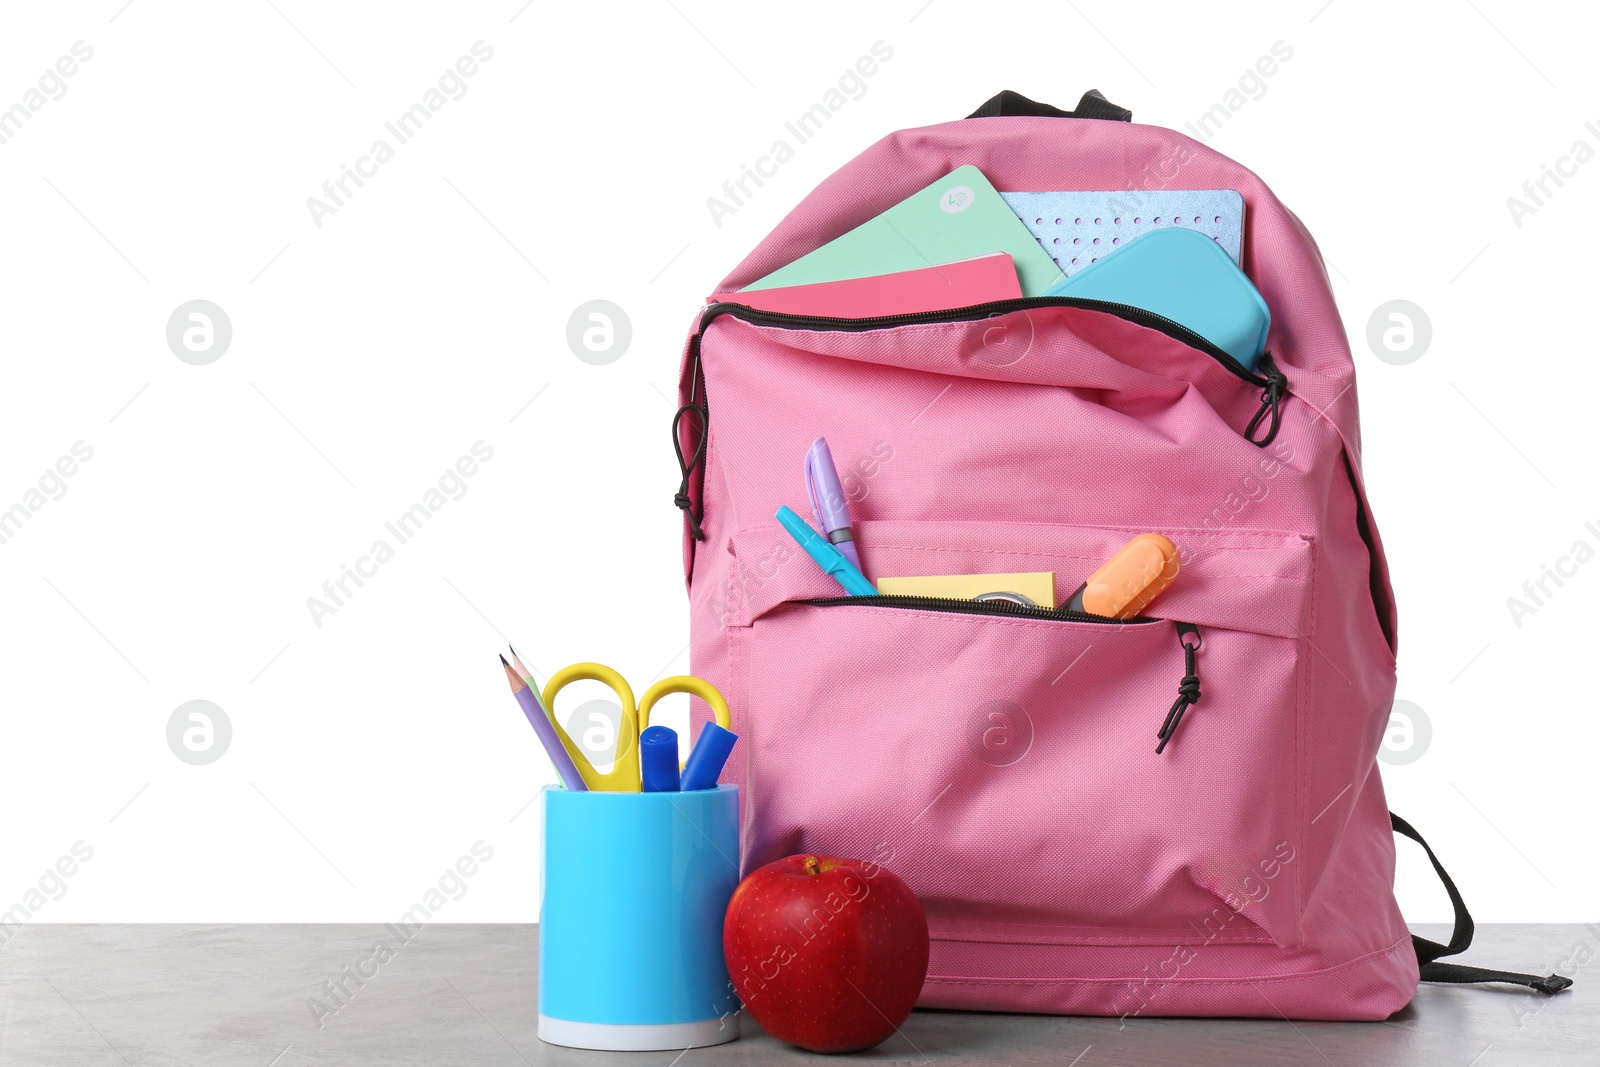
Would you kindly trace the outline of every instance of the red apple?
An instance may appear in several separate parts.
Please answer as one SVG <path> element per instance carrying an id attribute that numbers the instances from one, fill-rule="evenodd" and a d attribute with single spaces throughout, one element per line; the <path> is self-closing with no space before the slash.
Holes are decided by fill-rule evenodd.
<path id="1" fill-rule="evenodd" d="M 868 1049 L 889 1038 L 912 1011 L 925 979 L 930 954 L 926 916 L 916 896 L 904 881 L 875 862 L 800 854 L 773 862 L 750 873 L 735 889 L 724 918 L 724 949 L 730 976 L 747 1012 L 773 1037 L 815 1052 L 830 1053 Z"/>

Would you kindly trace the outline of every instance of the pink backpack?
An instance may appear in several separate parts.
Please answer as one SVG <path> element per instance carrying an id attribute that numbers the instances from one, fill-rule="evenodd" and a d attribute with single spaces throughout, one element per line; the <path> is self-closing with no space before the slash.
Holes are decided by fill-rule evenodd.
<path id="1" fill-rule="evenodd" d="M 933 948 L 921 1006 L 1072 1014 L 1383 1019 L 1409 1003 L 1420 980 L 1511 981 L 1552 994 L 1571 982 L 1433 962 L 1470 944 L 1471 920 L 1441 868 L 1457 917 L 1448 946 L 1411 936 L 1393 898 L 1394 831 L 1422 840 L 1388 810 L 1375 758 L 1395 691 L 1395 609 L 1382 547 L 1363 490 L 1353 363 L 1318 250 L 1299 221 L 1252 172 L 1182 134 L 1143 124 L 1093 92 L 1070 114 L 1003 92 L 966 120 L 893 133 L 818 186 L 715 290 L 735 291 L 862 223 L 965 163 L 975 165 L 999 190 L 1238 189 L 1247 207 L 1243 265 L 1273 312 L 1269 351 L 1252 372 L 1175 324 L 1121 305 L 1041 296 L 915 316 L 839 320 L 768 313 L 725 302 L 706 306 L 684 352 L 674 442 L 679 451 L 693 669 L 727 695 L 742 742 L 724 778 L 741 786 L 744 869 L 800 852 L 878 859 L 912 886 L 927 912 Z M 1069 589 L 1136 533 L 1163 533 L 1180 547 L 1182 574 L 1152 607 L 1160 620 L 1092 622 L 1010 604 L 845 597 L 773 519 L 783 503 L 808 516 L 802 459 L 816 436 L 827 436 L 850 502 L 857 547 L 870 575 L 1054 571 Z"/>

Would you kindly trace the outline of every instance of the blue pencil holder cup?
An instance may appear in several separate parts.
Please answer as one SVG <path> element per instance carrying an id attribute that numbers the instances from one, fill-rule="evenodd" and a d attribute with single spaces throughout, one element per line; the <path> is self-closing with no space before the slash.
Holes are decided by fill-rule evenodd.
<path id="1" fill-rule="evenodd" d="M 738 1037 L 738 1003 L 726 970 L 722 936 L 724 913 L 739 879 L 738 788 L 730 784 L 712 789 L 673 793 L 570 791 L 554 786 L 543 790 L 543 882 L 538 949 L 538 1037 L 547 1043 L 596 1050 L 664 1050 L 720 1044 Z"/>

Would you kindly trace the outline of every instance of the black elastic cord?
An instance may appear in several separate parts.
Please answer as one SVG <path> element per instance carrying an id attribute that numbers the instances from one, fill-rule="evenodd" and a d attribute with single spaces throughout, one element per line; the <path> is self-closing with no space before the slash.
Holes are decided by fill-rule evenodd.
<path id="1" fill-rule="evenodd" d="M 673 446 L 681 471 L 682 479 L 674 500 L 675 505 L 683 511 L 689 524 L 692 537 L 698 542 L 706 539 L 700 521 L 703 514 L 697 514 L 690 493 L 690 484 L 694 470 L 704 460 L 708 439 L 708 414 L 704 406 L 692 401 L 681 406 L 674 414 L 672 425 Z M 700 423 L 697 444 L 691 457 L 686 461 L 682 446 L 682 419 L 691 412 L 699 415 Z"/>
<path id="2" fill-rule="evenodd" d="M 1066 111 L 1031 99 L 1015 91 L 1004 90 L 980 105 L 968 118 L 1001 117 L 1048 117 L 1094 119 L 1131 122 L 1132 112 L 1111 102 L 1098 91 L 1091 89 L 1083 95 L 1074 111 Z"/>
<path id="3" fill-rule="evenodd" d="M 1201 700 L 1201 689 L 1196 667 L 1196 653 L 1202 642 L 1198 629 L 1192 624 L 1179 622 L 1174 624 L 1178 632 L 1180 644 L 1184 651 L 1185 673 L 1180 681 L 1177 698 L 1171 707 L 1158 734 L 1159 743 L 1155 751 L 1160 755 L 1172 738 L 1187 709 Z M 1184 639 L 1191 634 L 1196 638 L 1192 643 Z"/>
<path id="4" fill-rule="evenodd" d="M 1542 977 L 1525 973 L 1502 971 L 1459 964 L 1435 962 L 1441 957 L 1460 954 L 1471 945 L 1475 930 L 1473 921 L 1456 886 L 1428 844 L 1407 821 L 1390 812 L 1392 830 L 1420 844 L 1446 890 L 1454 911 L 1454 924 L 1450 942 L 1446 945 L 1413 934 L 1412 939 L 1422 981 L 1446 983 L 1502 982 L 1527 987 L 1551 996 L 1573 985 L 1570 978 L 1554 974 Z"/>
<path id="5" fill-rule="evenodd" d="M 702 527 L 703 507 L 696 513 L 692 496 L 692 479 L 695 469 L 703 464 L 708 446 L 709 432 L 709 413 L 707 403 L 700 399 L 700 381 L 702 374 L 699 346 L 700 336 L 698 331 L 690 341 L 689 376 L 690 388 L 687 402 L 675 411 L 672 423 L 672 442 L 681 473 L 681 481 L 673 502 L 685 515 L 693 540 L 704 541 L 706 536 Z M 693 454 L 686 461 L 683 449 L 682 420 L 691 412 L 698 415 L 700 424 Z"/>

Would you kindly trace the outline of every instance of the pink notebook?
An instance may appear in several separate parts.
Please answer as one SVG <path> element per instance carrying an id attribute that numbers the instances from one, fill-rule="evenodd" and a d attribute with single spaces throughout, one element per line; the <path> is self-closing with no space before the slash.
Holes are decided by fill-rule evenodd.
<path id="1" fill-rule="evenodd" d="M 926 268 L 867 277 L 792 286 L 715 294 L 713 300 L 734 302 L 762 310 L 792 314 L 860 318 L 958 308 L 1023 295 L 1011 256 L 1003 251 L 985 256 Z"/>

